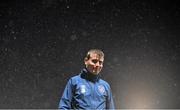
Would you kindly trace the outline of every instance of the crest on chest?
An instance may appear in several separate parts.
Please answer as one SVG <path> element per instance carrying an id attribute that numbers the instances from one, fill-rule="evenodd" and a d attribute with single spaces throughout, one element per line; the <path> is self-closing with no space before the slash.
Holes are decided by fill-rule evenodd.
<path id="1" fill-rule="evenodd" d="M 85 93 L 87 92 L 87 89 L 85 85 L 81 85 L 80 88 L 80 93 L 84 94 Z"/>
<path id="2" fill-rule="evenodd" d="M 104 86 L 102 85 L 98 85 L 98 89 L 99 93 L 104 94 L 105 90 Z"/>

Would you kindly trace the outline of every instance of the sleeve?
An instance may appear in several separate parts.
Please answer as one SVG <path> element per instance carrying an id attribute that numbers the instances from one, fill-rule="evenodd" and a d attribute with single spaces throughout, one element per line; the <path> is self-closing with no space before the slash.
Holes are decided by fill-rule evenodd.
<path id="1" fill-rule="evenodd" d="M 114 104 L 112 92 L 110 86 L 109 87 L 108 94 L 106 104 L 106 109 L 111 109 L 111 110 L 115 109 L 115 105 Z"/>
<path id="2" fill-rule="evenodd" d="M 64 110 L 65 109 L 71 109 L 71 105 L 72 99 L 73 95 L 72 97 L 73 93 L 72 80 L 71 78 L 66 85 L 66 87 L 65 88 L 62 96 L 59 103 L 59 107 L 57 108 L 62 109 Z"/>

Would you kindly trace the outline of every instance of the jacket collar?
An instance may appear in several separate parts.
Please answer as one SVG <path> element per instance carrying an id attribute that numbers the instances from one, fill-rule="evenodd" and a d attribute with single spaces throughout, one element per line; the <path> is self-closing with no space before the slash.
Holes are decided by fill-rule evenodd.
<path id="1" fill-rule="evenodd" d="M 95 83 L 96 82 L 100 79 L 100 75 L 98 74 L 99 75 L 95 75 L 91 73 L 85 68 L 84 67 L 81 71 L 81 75 L 80 73 L 81 78 L 86 79 L 90 81 Z"/>

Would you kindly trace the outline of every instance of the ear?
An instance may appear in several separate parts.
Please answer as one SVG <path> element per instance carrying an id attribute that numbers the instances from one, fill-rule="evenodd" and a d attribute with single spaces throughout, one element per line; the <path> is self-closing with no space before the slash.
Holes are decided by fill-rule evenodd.
<path id="1" fill-rule="evenodd" d="M 88 58 L 86 56 L 84 59 L 84 63 L 86 64 L 88 60 Z"/>

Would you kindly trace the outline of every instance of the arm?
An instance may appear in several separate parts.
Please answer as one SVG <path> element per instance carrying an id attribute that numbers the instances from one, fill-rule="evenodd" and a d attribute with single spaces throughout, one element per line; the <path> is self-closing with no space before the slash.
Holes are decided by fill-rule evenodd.
<path id="1" fill-rule="evenodd" d="M 107 100 L 106 103 L 106 109 L 115 109 L 113 98 L 112 92 L 110 87 L 109 87 Z"/>
<path id="2" fill-rule="evenodd" d="M 72 89 L 72 80 L 70 79 L 66 85 L 65 89 L 59 103 L 59 107 L 57 108 L 62 109 L 71 109 L 71 105 L 73 92 L 72 93 L 73 89 L 72 91 L 73 87 Z"/>

